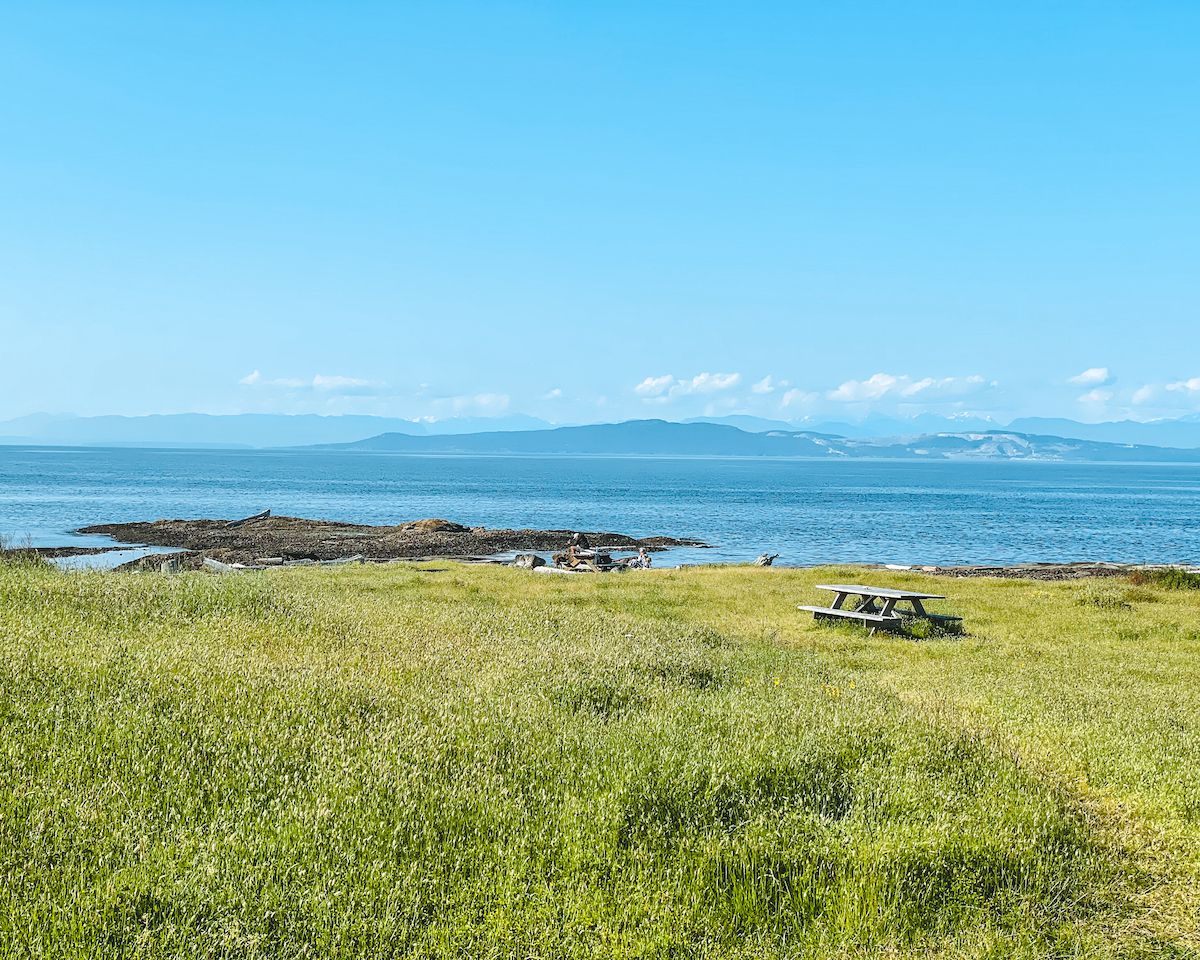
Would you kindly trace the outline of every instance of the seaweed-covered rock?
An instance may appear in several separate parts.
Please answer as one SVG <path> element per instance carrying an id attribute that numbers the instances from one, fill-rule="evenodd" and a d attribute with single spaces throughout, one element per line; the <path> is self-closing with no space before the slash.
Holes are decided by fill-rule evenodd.
<path id="1" fill-rule="evenodd" d="M 281 562 L 303 559 L 326 561 L 358 555 L 375 560 L 436 557 L 481 558 L 508 552 L 550 551 L 565 548 L 572 531 L 469 527 L 440 518 L 412 521 L 392 526 L 376 526 L 273 515 L 231 528 L 226 520 L 206 519 L 107 524 L 89 527 L 80 532 L 105 534 L 122 543 L 174 547 L 199 553 L 223 562 L 251 564 L 260 557 L 279 558 Z M 612 532 L 586 532 L 594 549 L 663 549 L 675 546 L 705 546 L 697 541 L 663 537 L 637 538 Z"/>
<path id="2" fill-rule="evenodd" d="M 440 518 L 429 518 L 401 524 L 398 528 L 402 531 L 420 533 L 465 533 L 470 531 L 468 527 Z"/>

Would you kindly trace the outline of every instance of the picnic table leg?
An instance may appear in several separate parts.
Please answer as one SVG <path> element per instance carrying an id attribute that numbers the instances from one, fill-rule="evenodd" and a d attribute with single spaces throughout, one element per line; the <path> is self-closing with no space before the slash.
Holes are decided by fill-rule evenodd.
<path id="1" fill-rule="evenodd" d="M 928 618 L 928 614 L 926 612 L 920 599 L 916 598 L 912 598 L 910 602 L 916 615 L 923 618 Z"/>
<path id="2" fill-rule="evenodd" d="M 875 604 L 876 597 L 866 597 L 864 603 L 859 607 L 859 611 L 873 614 L 877 612 Z M 868 633 L 869 638 L 875 636 L 880 627 L 878 623 L 873 622 L 869 624 Z"/>
<path id="3" fill-rule="evenodd" d="M 896 599 L 889 598 L 884 601 L 882 609 L 880 611 L 880 615 L 887 617 L 892 615 L 896 604 Z"/>
<path id="4" fill-rule="evenodd" d="M 854 612 L 869 613 L 876 613 L 875 598 L 870 596 L 863 596 L 858 606 L 854 608 Z"/>
<path id="5" fill-rule="evenodd" d="M 832 609 L 841 609 L 848 595 L 842 592 L 838 592 L 834 601 L 832 604 Z"/>

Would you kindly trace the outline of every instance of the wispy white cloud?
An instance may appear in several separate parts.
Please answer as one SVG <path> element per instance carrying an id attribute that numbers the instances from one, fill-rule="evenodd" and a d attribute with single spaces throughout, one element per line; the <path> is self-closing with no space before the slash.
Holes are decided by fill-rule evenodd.
<path id="1" fill-rule="evenodd" d="M 1160 415 L 1191 409 L 1196 401 L 1200 400 L 1200 376 L 1162 383 L 1146 383 L 1134 390 L 1129 399 L 1132 405 L 1142 408 L 1159 408 Z"/>
<path id="2" fill-rule="evenodd" d="M 806 391 L 797 388 L 793 388 L 786 391 L 781 398 L 781 404 L 782 408 L 797 409 L 810 407 L 820 401 L 819 393 Z"/>
<path id="3" fill-rule="evenodd" d="M 847 380 L 827 394 L 829 399 L 838 402 L 859 402 L 879 399 L 896 390 L 902 379 L 890 374 L 877 373 L 864 380 Z"/>
<path id="4" fill-rule="evenodd" d="M 751 391 L 753 394 L 764 395 L 770 394 L 779 389 L 786 388 L 790 386 L 789 380 L 776 380 L 772 375 L 768 375 L 751 386 Z"/>
<path id="5" fill-rule="evenodd" d="M 676 378 L 671 375 L 647 377 L 634 387 L 634 393 L 646 400 L 665 402 L 679 397 L 698 394 L 710 394 L 731 389 L 738 385 L 742 379 L 740 373 L 713 373 L 705 371 L 690 378 Z"/>
<path id="6" fill-rule="evenodd" d="M 1165 389 L 1172 392 L 1179 393 L 1183 393 L 1188 395 L 1195 394 L 1200 394 L 1200 377 L 1193 377 L 1186 379 L 1177 381 L 1166 384 Z"/>
<path id="7" fill-rule="evenodd" d="M 1070 378 L 1068 382 L 1073 385 L 1093 387 L 1100 387 L 1109 385 L 1115 382 L 1116 378 L 1106 366 L 1089 368 Z"/>
<path id="8" fill-rule="evenodd" d="M 508 394 L 498 393 L 475 393 L 442 398 L 434 402 L 449 406 L 455 414 L 470 413 L 476 413 L 484 415 L 494 415 L 506 412 L 511 404 L 511 398 Z"/>
<path id="9" fill-rule="evenodd" d="M 345 394 L 373 392 L 382 388 L 383 384 L 361 378 L 336 375 L 316 374 L 308 379 L 292 377 L 265 378 L 260 370 L 256 369 L 238 381 L 239 385 L 257 388 L 296 391 L 311 391 L 327 394 Z"/>
<path id="10" fill-rule="evenodd" d="M 1159 418 L 1177 416 L 1200 409 L 1200 376 L 1165 382 L 1147 382 L 1131 390 L 1123 390 L 1112 386 L 1096 387 L 1075 398 L 1080 404 L 1103 409 L 1090 411 L 1095 415 L 1098 411 L 1109 417 L 1127 416 Z"/>
<path id="11" fill-rule="evenodd" d="M 271 379 L 264 377 L 262 371 L 256 370 L 237 381 L 243 386 L 280 386 L 284 388 L 293 389 L 311 385 L 308 381 L 293 377 L 278 377 Z"/>
<path id="12" fill-rule="evenodd" d="M 654 398 L 666 394 L 674 382 L 674 377 L 669 374 L 656 377 L 647 377 L 634 388 L 634 392 L 641 397 Z"/>
<path id="13" fill-rule="evenodd" d="M 371 381 L 359 378 L 342 376 L 333 376 L 317 374 L 313 378 L 311 382 L 313 388 L 322 391 L 332 391 L 341 392 L 379 386 Z"/>
<path id="14" fill-rule="evenodd" d="M 423 422 L 435 422 L 455 417 L 466 416 L 490 417 L 502 415 L 510 411 L 511 397 L 504 393 L 481 392 L 470 394 L 442 395 L 438 396 L 426 394 L 420 397 L 422 413 L 417 419 Z"/>
<path id="15" fill-rule="evenodd" d="M 245 399 L 264 412 L 339 414 L 367 414 L 421 420 L 441 420 L 460 416 L 497 417 L 513 412 L 514 400 L 510 393 L 488 390 L 457 393 L 430 383 L 420 383 L 415 388 L 393 389 L 384 383 L 359 377 L 319 373 L 309 377 L 268 377 L 256 369 L 239 380 Z M 572 402 L 564 390 L 556 387 L 543 394 L 532 394 L 524 399 L 532 400 L 538 397 L 548 401 Z"/>
<path id="16" fill-rule="evenodd" d="M 907 375 L 897 375 L 880 372 L 864 380 L 848 380 L 826 394 L 829 400 L 841 403 L 864 403 L 886 399 L 891 399 L 903 402 L 919 402 L 930 403 L 948 399 L 957 399 L 973 395 L 996 386 L 996 382 L 977 375 L 937 378 L 928 377 L 915 379 Z"/>
<path id="17" fill-rule="evenodd" d="M 741 380 L 741 373 L 715 373 L 703 372 L 695 376 L 689 381 L 681 381 L 673 388 L 678 394 L 699 393 L 709 393 L 731 389 L 739 384 Z"/>
<path id="18" fill-rule="evenodd" d="M 563 392 L 561 388 L 554 388 L 543 394 L 543 399 L 548 400 L 555 400 L 563 398 Z"/>

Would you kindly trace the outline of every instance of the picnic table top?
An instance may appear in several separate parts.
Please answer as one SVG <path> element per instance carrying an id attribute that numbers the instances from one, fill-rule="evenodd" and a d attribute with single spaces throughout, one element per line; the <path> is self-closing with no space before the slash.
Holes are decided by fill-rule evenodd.
<path id="1" fill-rule="evenodd" d="M 899 600 L 907 600 L 944 599 L 943 595 L 914 591 L 900 590 L 862 585 L 846 584 L 818 584 L 815 588 L 839 593 Z"/>

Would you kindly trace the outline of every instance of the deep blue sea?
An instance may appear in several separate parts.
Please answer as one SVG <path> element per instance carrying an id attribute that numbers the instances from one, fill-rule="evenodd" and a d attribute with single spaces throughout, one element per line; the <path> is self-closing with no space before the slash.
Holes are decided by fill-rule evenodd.
<path id="1" fill-rule="evenodd" d="M 237 517 L 268 509 L 280 514 L 378 524 L 436 516 L 472 525 L 579 529 L 698 537 L 714 545 L 714 550 L 675 550 L 664 562 L 746 562 L 765 551 L 782 554 L 778 563 L 805 564 L 829 561 L 933 564 L 1092 560 L 1195 563 L 1200 561 L 1200 466 L 919 461 L 414 456 L 366 453 L 0 447 L 0 534 L 39 545 L 106 543 L 71 532 L 84 524 L 164 518 Z"/>

